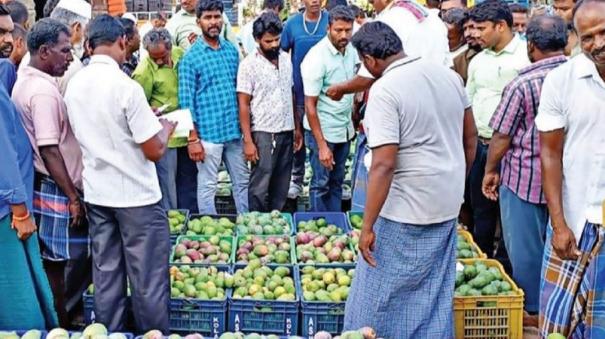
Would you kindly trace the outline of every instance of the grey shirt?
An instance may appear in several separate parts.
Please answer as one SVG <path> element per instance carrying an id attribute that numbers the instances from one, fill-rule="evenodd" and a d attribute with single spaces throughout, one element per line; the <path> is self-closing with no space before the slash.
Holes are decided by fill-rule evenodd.
<path id="1" fill-rule="evenodd" d="M 371 88 L 364 123 L 370 149 L 389 144 L 398 145 L 397 161 L 393 179 L 387 199 L 379 216 L 398 222 L 419 225 L 425 225 L 442 222 L 456 218 L 463 200 L 466 164 L 463 146 L 463 131 L 464 109 L 470 106 L 460 77 L 452 70 L 444 66 L 417 58 L 405 58 L 390 65 Z"/>

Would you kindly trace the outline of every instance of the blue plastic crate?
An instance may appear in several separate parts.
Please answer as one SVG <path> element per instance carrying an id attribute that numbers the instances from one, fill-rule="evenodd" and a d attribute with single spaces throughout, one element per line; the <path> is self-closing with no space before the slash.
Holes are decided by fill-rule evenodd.
<path id="1" fill-rule="evenodd" d="M 231 244 L 232 248 L 227 263 L 223 264 L 213 263 L 204 264 L 194 263 L 178 263 L 174 262 L 175 258 L 175 249 L 176 245 L 172 247 L 171 253 L 169 259 L 169 264 L 172 266 L 179 266 L 202 267 L 214 266 L 219 267 L 230 268 L 230 266 L 234 261 L 237 243 L 236 240 L 236 236 L 218 236 L 222 240 L 228 240 Z M 177 244 L 186 239 L 196 240 L 201 241 L 207 240 L 212 236 L 200 236 L 202 235 L 190 236 L 183 235 L 178 237 Z"/>
<path id="2" fill-rule="evenodd" d="M 88 291 L 85 291 L 82 296 L 83 298 L 83 305 L 84 321 L 86 325 L 89 325 L 96 322 L 94 311 L 94 295 L 88 293 Z M 126 309 L 127 319 L 127 325 L 134 324 L 134 317 L 132 313 L 131 302 L 131 298 L 128 294 L 127 299 Z"/>
<path id="3" fill-rule="evenodd" d="M 325 219 L 328 224 L 333 224 L 343 230 L 343 235 L 345 235 L 351 230 L 348 222 L 346 214 L 341 212 L 298 212 L 294 214 L 293 223 L 294 221 L 294 234 L 298 233 L 298 226 L 299 222 L 303 221 L 316 220 L 321 218 Z"/>
<path id="4" fill-rule="evenodd" d="M 245 299 L 236 299 L 230 298 L 229 303 L 229 312 L 228 331 L 234 332 L 272 334 L 291 336 L 297 335 L 298 331 L 299 311 L 299 304 L 300 298 L 297 290 L 295 293 L 296 299 L 293 301 L 276 301 Z M 273 269 L 279 266 L 285 266 L 289 268 L 296 287 L 296 274 L 295 266 L 291 265 L 279 265 L 271 264 L 267 266 Z M 244 265 L 235 265 L 234 273 L 237 269 L 245 267 Z"/>
<path id="5" fill-rule="evenodd" d="M 170 303 L 170 331 L 177 333 L 187 333 L 196 332 L 208 336 L 216 336 L 226 331 L 227 322 L 227 310 L 228 296 L 224 300 L 220 301 L 212 300 L 184 299 L 179 299 L 171 298 Z"/>
<path id="6" fill-rule="evenodd" d="M 300 271 L 302 267 L 309 266 L 320 268 L 341 268 L 347 271 L 355 267 L 347 264 L 329 266 L 323 265 L 300 265 L 295 268 L 295 282 L 301 302 L 300 312 L 301 316 L 301 336 L 307 338 L 313 338 L 316 333 L 320 331 L 325 331 L 335 335 L 343 332 L 344 324 L 345 306 L 346 302 L 332 302 L 310 301 L 305 301 L 303 297 L 303 291 L 301 281 L 301 275 Z"/>
<path id="7" fill-rule="evenodd" d="M 294 225 L 293 218 L 292 214 L 283 212 L 281 212 L 281 216 L 285 219 L 290 226 L 291 230 L 292 231 L 287 234 L 284 235 L 291 235 L 295 234 L 294 231 Z M 236 233 L 238 236 L 243 235 L 238 232 L 237 231 L 237 224 L 236 227 Z M 268 213 L 262 213 L 265 214 L 270 214 Z"/>
<path id="8" fill-rule="evenodd" d="M 214 219 L 226 218 L 235 223 L 237 218 L 237 214 L 218 214 L 214 215 L 206 214 L 190 214 L 187 220 L 187 224 L 183 231 L 182 235 L 186 235 L 187 231 L 189 231 L 189 222 L 203 217 L 206 216 L 210 217 Z M 235 235 L 235 227 L 234 230 L 232 234 L 230 235 Z"/>
<path id="9" fill-rule="evenodd" d="M 218 214 L 224 214 L 233 215 L 237 214 L 237 211 L 235 203 L 233 196 L 216 196 L 215 199 L 215 207 Z"/>

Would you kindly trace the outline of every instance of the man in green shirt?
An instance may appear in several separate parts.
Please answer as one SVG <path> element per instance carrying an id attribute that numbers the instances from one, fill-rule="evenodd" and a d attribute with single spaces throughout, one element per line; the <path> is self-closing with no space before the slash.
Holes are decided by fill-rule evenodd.
<path id="1" fill-rule="evenodd" d="M 168 31 L 163 28 L 154 28 L 144 36 L 143 44 L 148 54 L 138 65 L 133 74 L 133 79 L 141 84 L 149 104 L 158 116 L 179 109 L 178 94 L 178 81 L 177 68 L 180 60 L 184 54 L 184 50 L 179 47 L 172 46 L 172 40 Z M 177 185 L 177 170 L 177 148 L 187 147 L 187 137 L 176 137 L 169 140 L 167 149 L 161 160 L 155 164 L 162 193 L 162 206 L 166 209 L 177 209 Z"/>
<path id="2" fill-rule="evenodd" d="M 345 164 L 349 151 L 350 141 L 355 135 L 351 117 L 353 100 L 353 94 L 345 95 L 341 101 L 333 101 L 326 94 L 327 89 L 332 85 L 350 80 L 356 75 L 356 67 L 359 62 L 356 50 L 349 42 L 352 35 L 353 24 L 355 17 L 351 10 L 347 7 L 340 5 L 331 9 L 329 17 L 328 34 L 309 51 L 301 65 L 301 72 L 305 97 L 305 106 L 306 114 L 304 118 L 305 142 L 310 151 L 309 156 L 313 174 L 309 191 L 311 210 L 319 212 L 326 211 L 341 211 L 342 187 L 345 171 Z"/>

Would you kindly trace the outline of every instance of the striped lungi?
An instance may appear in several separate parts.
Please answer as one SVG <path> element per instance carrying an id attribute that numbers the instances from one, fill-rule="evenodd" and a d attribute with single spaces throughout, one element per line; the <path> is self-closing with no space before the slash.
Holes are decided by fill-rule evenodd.
<path id="1" fill-rule="evenodd" d="M 605 238 L 605 228 L 601 225 L 586 223 L 578 248 L 583 253 L 578 260 L 561 260 L 555 253 L 552 247 L 552 226 L 548 227 L 546 244 L 542 269 L 540 288 L 541 293 L 540 302 L 540 330 L 543 337 L 551 333 L 559 333 L 571 338 L 605 338 L 605 249 L 603 245 Z"/>
<path id="2" fill-rule="evenodd" d="M 377 336 L 387 339 L 422 338 L 453 338 L 453 297 L 455 281 L 455 255 L 456 235 L 455 220 L 437 224 L 419 226 L 395 222 L 379 217 L 374 226 L 376 237 L 374 255 L 378 267 L 373 268 L 367 264 L 361 255 L 355 271 L 355 276 L 346 305 L 344 330 L 352 330 L 367 326 L 374 328 L 377 332 Z"/>
<path id="3" fill-rule="evenodd" d="M 76 256 L 75 253 L 81 253 L 85 250 L 88 255 L 90 252 L 90 239 L 86 236 L 86 232 L 79 231 L 74 233 L 70 227 L 71 217 L 69 209 L 69 199 L 58 186 L 50 177 L 37 174 L 34 195 L 33 209 L 41 245 L 41 250 L 42 258 L 53 261 L 62 261 L 69 260 Z M 81 225 L 77 227 L 87 227 Z"/>

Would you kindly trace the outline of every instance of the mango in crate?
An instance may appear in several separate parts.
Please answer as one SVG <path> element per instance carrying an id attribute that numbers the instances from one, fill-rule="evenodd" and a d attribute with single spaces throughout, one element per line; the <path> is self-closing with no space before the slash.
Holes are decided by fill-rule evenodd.
<path id="1" fill-rule="evenodd" d="M 482 262 L 478 260 L 474 263 L 464 265 L 463 271 L 457 271 L 455 281 L 455 297 L 476 296 L 504 296 L 517 294 L 512 289 L 512 285 L 507 281 L 504 278 L 498 267 L 488 267 Z"/>
<path id="2" fill-rule="evenodd" d="M 167 213 L 170 230 L 170 234 L 181 234 L 185 226 L 186 216 L 182 211 L 176 210 L 169 210 Z"/>

